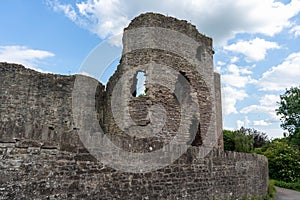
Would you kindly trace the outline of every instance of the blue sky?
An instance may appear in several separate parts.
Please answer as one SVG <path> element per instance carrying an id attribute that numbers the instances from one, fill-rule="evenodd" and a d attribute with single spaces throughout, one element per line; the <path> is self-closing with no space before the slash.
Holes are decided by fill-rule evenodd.
<path id="1" fill-rule="evenodd" d="M 188 1 L 172 0 L 143 0 L 48 0 L 30 1 L 20 0 L 2 0 L 0 8 L 0 61 L 19 63 L 43 72 L 49 72 L 63 74 L 71 74 L 78 73 L 84 60 L 95 47 L 111 36 L 120 34 L 133 18 L 143 12 L 157 12 L 189 21 L 197 26 L 199 31 L 213 38 L 215 52 L 214 59 L 215 71 L 222 74 L 223 109 L 224 129 L 235 129 L 243 126 L 257 129 L 266 132 L 270 138 L 281 137 L 283 132 L 280 127 L 279 117 L 275 113 L 279 96 L 287 88 L 300 85 L 300 0 L 284 0 L 280 1 L 270 0 L 245 0 L 241 1 L 231 0 L 192 0 Z M 111 68 L 115 68 L 113 63 Z"/>

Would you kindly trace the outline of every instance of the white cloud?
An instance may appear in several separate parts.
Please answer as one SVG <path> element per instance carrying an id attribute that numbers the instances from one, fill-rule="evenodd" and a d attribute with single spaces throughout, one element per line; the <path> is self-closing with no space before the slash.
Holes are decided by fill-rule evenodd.
<path id="1" fill-rule="evenodd" d="M 79 3 L 69 4 L 64 4 L 57 0 L 53 1 L 48 0 L 49 4 L 55 10 L 64 12 L 66 16 L 78 24 L 85 27 L 102 38 L 106 38 L 112 34 L 118 34 L 129 22 L 133 18 L 143 12 L 158 12 L 166 15 L 173 16 L 190 21 L 198 26 L 200 31 L 207 35 L 211 36 L 215 40 L 216 44 L 224 44 L 229 39 L 234 38 L 235 34 L 240 33 L 259 33 L 271 36 L 282 31 L 283 28 L 291 26 L 290 19 L 299 13 L 300 9 L 300 0 L 292 0 L 287 5 L 273 0 L 246 0 L 242 1 L 230 0 L 219 1 L 219 0 L 202 1 L 196 0 L 189 1 L 171 0 L 145 0 L 141 1 L 123 0 L 86 0 Z"/>
<path id="2" fill-rule="evenodd" d="M 260 99 L 260 105 L 270 107 L 275 107 L 277 106 L 277 102 L 280 100 L 278 95 L 266 94 L 268 95 L 266 95 Z"/>
<path id="3" fill-rule="evenodd" d="M 72 6 L 73 5 L 67 4 L 61 4 L 57 2 L 59 1 L 55 0 L 54 1 L 48 0 L 48 4 L 52 7 L 54 11 L 62 11 L 67 17 L 73 21 L 77 20 L 77 16 L 76 12 Z"/>
<path id="4" fill-rule="evenodd" d="M 248 126 L 251 122 L 248 118 L 248 116 L 245 116 L 244 120 L 244 124 L 247 128 Z"/>
<path id="5" fill-rule="evenodd" d="M 239 113 L 238 112 L 235 106 L 237 102 L 237 101 L 241 101 L 245 98 L 249 96 L 248 95 L 244 90 L 238 90 L 232 87 L 226 86 L 227 87 L 222 87 L 222 106 L 224 115 L 228 115 L 232 113 L 235 114 Z"/>
<path id="6" fill-rule="evenodd" d="M 222 66 L 226 64 L 227 63 L 221 62 L 223 61 L 219 61 L 218 60 L 217 65 Z"/>
<path id="7" fill-rule="evenodd" d="M 238 112 L 236 108 L 236 103 L 245 99 L 248 95 L 243 88 L 248 84 L 253 83 L 255 83 L 255 79 L 254 81 L 249 75 L 249 74 L 253 73 L 246 68 L 248 67 L 245 67 L 241 68 L 234 64 L 229 64 L 226 69 L 224 73 L 221 76 L 221 81 L 223 86 L 222 89 L 222 93 L 223 97 L 222 101 L 223 105 L 223 111 L 224 115 L 228 115 L 232 113 L 237 114 Z"/>
<path id="8" fill-rule="evenodd" d="M 257 121 L 253 121 L 253 125 L 256 126 L 268 126 L 272 124 L 270 123 L 269 123 L 264 120 L 259 120 Z"/>
<path id="9" fill-rule="evenodd" d="M 222 84 L 223 84 L 236 87 L 239 88 L 243 88 L 247 85 L 245 84 L 255 83 L 255 79 L 254 81 L 249 75 L 250 74 L 252 74 L 252 72 L 245 68 L 241 68 L 234 64 L 231 64 L 227 66 L 227 71 L 228 73 L 222 75 Z M 246 75 L 248 76 L 245 76 Z"/>
<path id="10" fill-rule="evenodd" d="M 239 88 L 244 88 L 246 85 L 247 84 L 251 82 L 252 80 L 250 76 L 243 76 L 232 74 L 224 74 L 226 75 L 222 75 L 222 80 L 223 84 L 229 85 L 232 86 Z"/>
<path id="11" fill-rule="evenodd" d="M 278 128 L 276 129 L 268 127 L 264 126 L 266 127 L 260 127 L 260 131 L 267 133 L 269 139 L 281 138 L 283 137 L 283 133 L 282 129 Z"/>
<path id="12" fill-rule="evenodd" d="M 248 75 L 253 73 L 251 72 L 253 71 L 251 71 L 246 68 L 242 68 L 241 70 L 240 68 L 240 73 L 243 74 L 248 74 Z"/>
<path id="13" fill-rule="evenodd" d="M 264 113 L 272 111 L 272 109 L 273 108 L 264 106 L 258 105 L 252 105 L 248 106 L 242 109 L 240 112 L 244 114 L 247 113 L 253 113 L 264 112 Z"/>
<path id="14" fill-rule="evenodd" d="M 235 56 L 231 58 L 230 61 L 231 63 L 235 63 L 239 61 L 239 58 Z"/>
<path id="15" fill-rule="evenodd" d="M 227 63 L 221 62 L 223 61 L 219 61 L 215 64 L 218 64 L 214 67 L 215 71 L 216 72 L 220 74 L 222 73 L 223 69 L 222 70 L 223 66 Z"/>
<path id="16" fill-rule="evenodd" d="M 280 98 L 278 95 L 268 94 L 264 95 L 259 101 L 259 104 L 255 105 L 251 105 L 244 108 L 240 111 L 240 112 L 244 114 L 253 113 L 263 113 L 268 115 L 269 117 L 268 122 L 277 122 L 279 121 L 279 117 L 276 114 L 275 109 L 278 108 L 277 102 L 279 102 Z"/>
<path id="17" fill-rule="evenodd" d="M 57 0 L 47 0 L 49 6 L 53 8 L 53 10 L 58 12 L 60 11 L 64 13 L 67 17 L 78 25 L 82 27 L 87 29 L 98 36 L 103 39 L 109 37 L 113 35 L 121 34 L 124 28 L 129 24 L 130 20 L 126 14 L 127 6 L 125 6 L 123 1 L 115 0 L 91 0 L 83 1 L 74 5 L 70 4 L 64 4 Z M 119 45 L 121 39 L 118 42 L 114 41 L 111 43 Z"/>
<path id="18" fill-rule="evenodd" d="M 238 120 L 236 122 L 237 129 L 239 129 L 244 126 L 244 121 Z"/>
<path id="19" fill-rule="evenodd" d="M 280 120 L 280 117 L 276 115 L 276 113 L 275 109 L 279 107 L 277 103 L 280 99 L 279 95 L 267 94 L 266 95 L 262 97 L 259 101 L 259 103 L 255 105 L 251 105 L 244 108 L 240 111 L 240 113 L 245 114 L 250 114 L 248 113 L 257 114 L 263 116 L 266 114 L 266 118 L 258 120 L 255 120 L 250 124 L 254 126 L 267 127 L 274 125 L 279 124 Z M 281 129 L 275 130 L 280 134 L 281 130 Z"/>
<path id="20" fill-rule="evenodd" d="M 300 25 L 299 25 L 292 27 L 292 29 L 290 31 L 290 33 L 294 34 L 295 38 L 296 37 L 300 36 Z"/>
<path id="21" fill-rule="evenodd" d="M 52 53 L 47 51 L 30 49 L 28 47 L 22 46 L 0 46 L 0 60 L 3 62 L 9 62 L 13 63 L 22 64 L 26 66 L 26 67 L 33 68 L 39 71 L 43 71 L 39 69 L 36 69 L 37 64 L 43 59 L 50 58 L 48 57 L 52 57 L 55 55 Z"/>
<path id="22" fill-rule="evenodd" d="M 263 39 L 259 38 L 255 38 L 255 39 L 248 41 L 240 41 L 234 44 L 228 45 L 230 46 L 225 46 L 224 49 L 227 50 L 243 54 L 246 58 L 247 63 L 248 62 L 257 61 L 263 60 L 265 57 L 268 49 L 276 49 L 280 48 L 278 44 L 274 42 L 267 41 Z"/>
<path id="23" fill-rule="evenodd" d="M 300 74 L 300 52 L 296 52 L 298 53 L 293 53 L 286 58 L 283 63 L 282 63 L 277 66 L 272 67 L 271 69 L 264 73 L 263 72 L 262 78 L 258 81 L 258 85 L 259 85 L 261 90 L 266 91 L 282 91 L 293 86 L 299 86 L 300 82 L 299 80 Z"/>
<path id="24" fill-rule="evenodd" d="M 219 73 L 220 75 L 222 71 L 222 70 L 220 66 L 215 66 L 215 72 Z"/>
<path id="25" fill-rule="evenodd" d="M 240 67 L 234 64 L 231 64 L 227 66 L 227 71 L 232 73 L 233 74 L 237 75 L 242 74 L 247 74 L 245 75 L 253 74 L 251 73 L 253 72 L 248 69 L 249 68 L 248 66 Z"/>
<path id="26" fill-rule="evenodd" d="M 248 127 L 251 122 L 248 117 L 249 116 L 245 116 L 244 119 L 244 121 L 238 120 L 236 122 L 237 129 L 240 129 L 242 127 Z"/>
<path id="27" fill-rule="evenodd" d="M 233 74 L 237 75 L 241 72 L 240 71 L 237 65 L 232 64 L 227 66 L 227 71 L 232 73 Z"/>

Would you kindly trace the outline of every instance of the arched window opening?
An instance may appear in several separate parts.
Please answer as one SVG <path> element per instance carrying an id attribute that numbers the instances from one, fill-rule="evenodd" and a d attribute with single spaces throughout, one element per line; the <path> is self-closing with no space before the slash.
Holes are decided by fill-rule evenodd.
<path id="1" fill-rule="evenodd" d="M 192 120 L 192 124 L 190 126 L 190 134 L 191 140 L 188 142 L 193 146 L 201 146 L 203 143 L 201 133 L 201 128 L 199 120 L 198 120 L 194 117 Z"/>
<path id="2" fill-rule="evenodd" d="M 131 94 L 135 97 L 145 96 L 146 94 L 146 86 L 145 88 L 146 77 L 145 72 L 141 71 L 140 71 L 138 72 L 137 72 L 134 78 L 134 92 Z"/>

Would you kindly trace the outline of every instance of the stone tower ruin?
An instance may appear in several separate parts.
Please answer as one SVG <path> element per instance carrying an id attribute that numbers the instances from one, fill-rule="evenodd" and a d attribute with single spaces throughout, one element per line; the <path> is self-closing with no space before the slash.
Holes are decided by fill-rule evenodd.
<path id="1" fill-rule="evenodd" d="M 0 199 L 189 199 L 240 199 L 247 195 L 251 197 L 262 197 L 267 193 L 268 181 L 268 172 L 267 159 L 260 155 L 223 151 L 220 75 L 214 72 L 213 61 L 212 39 L 200 34 L 195 27 L 186 21 L 164 16 L 160 14 L 147 13 L 136 17 L 124 31 L 122 57 L 117 69 L 105 87 L 95 79 L 81 75 L 66 76 L 40 73 L 16 64 L 0 63 Z M 138 96 L 137 73 L 143 73 L 145 80 L 143 94 Z"/>
<path id="2" fill-rule="evenodd" d="M 125 132 L 130 132 L 138 137 L 149 132 L 153 132 L 154 126 L 147 130 L 145 126 L 160 123 L 153 119 L 153 123 L 149 118 L 149 109 L 153 106 L 159 104 L 165 109 L 166 118 L 165 124 L 162 128 L 155 136 L 158 141 L 164 140 L 168 141 L 177 134 L 186 134 L 189 139 L 190 126 L 197 130 L 192 139 L 191 144 L 195 146 L 200 146 L 223 148 L 222 121 L 220 86 L 220 74 L 214 73 L 213 64 L 213 58 L 212 39 L 200 34 L 194 26 L 186 22 L 158 14 L 147 14 L 141 15 L 132 21 L 129 26 L 125 29 L 123 39 L 123 49 L 122 58 L 117 70 L 108 82 L 106 92 L 106 110 L 104 119 L 106 131 L 110 133 L 121 134 Z M 180 133 L 180 126 L 182 109 L 180 105 L 188 95 L 196 101 L 199 117 L 193 121 L 193 116 L 186 118 L 182 125 L 186 133 Z M 137 80 L 136 76 L 138 72 L 144 72 L 146 79 L 145 87 L 146 89 L 146 95 L 139 98 L 135 96 Z M 118 95 L 123 96 L 118 99 L 119 104 L 117 106 L 122 117 L 118 125 L 110 109 L 112 106 L 113 89 L 118 90 Z M 182 84 L 186 81 L 185 86 L 179 84 L 182 78 Z M 122 123 L 123 132 L 118 126 Z M 138 127 L 143 127 L 140 132 Z M 190 101 L 187 105 L 192 106 Z M 133 133 L 135 128 L 137 133 Z"/>

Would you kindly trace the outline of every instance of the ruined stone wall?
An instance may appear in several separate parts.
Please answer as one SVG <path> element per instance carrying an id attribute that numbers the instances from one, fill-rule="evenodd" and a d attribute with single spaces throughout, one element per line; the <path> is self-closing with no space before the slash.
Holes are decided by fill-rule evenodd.
<path id="1" fill-rule="evenodd" d="M 183 21 L 150 13 L 136 18 L 126 30 L 123 38 L 124 48 L 120 65 L 109 81 L 106 90 L 97 80 L 84 76 L 66 76 L 40 73 L 14 64 L 0 63 L 0 199 L 169 199 L 228 199 L 232 194 L 232 199 L 240 199 L 246 195 L 259 197 L 266 194 L 268 183 L 268 171 L 266 158 L 260 155 L 229 152 L 223 152 L 220 76 L 213 72 L 211 39 L 199 34 L 195 27 Z M 130 152 L 149 152 L 162 148 L 172 138 L 181 135 L 183 140 L 193 138 L 187 152 L 168 166 L 145 173 L 128 173 L 116 170 L 105 165 L 95 158 L 84 146 L 79 134 L 83 127 L 79 127 L 76 123 L 95 118 L 90 124 L 88 135 L 99 131 L 98 127 L 102 127 L 106 135 L 122 150 Z M 135 97 L 135 76 L 138 71 L 146 72 L 146 96 Z M 196 120 L 192 116 L 183 116 L 182 102 L 198 103 L 200 116 Z M 200 148 L 204 147 L 215 147 L 207 156 Z M 196 121 L 197 135 L 188 135 Z M 130 134 L 124 134 L 127 130 L 122 128 L 132 128 Z M 155 112 L 156 107 L 166 112 Z M 148 134 L 153 132 L 157 133 L 149 138 Z M 124 159 L 119 165 L 128 163 Z M 144 128 L 146 132 L 140 131 L 139 127 Z M 181 124 L 182 119 L 186 119 L 186 123 Z M 151 130 L 146 126 L 152 123 Z M 100 154 L 105 156 L 105 149 Z M 117 111 L 115 116 L 111 110 Z M 88 119 L 80 119 L 84 115 Z M 86 104 L 89 107 L 79 107 Z"/>
<path id="2" fill-rule="evenodd" d="M 75 126 L 72 115 L 72 91 L 74 86 L 75 76 L 67 76 L 51 74 L 43 74 L 19 65 L 4 63 L 0 63 L 0 76 L 1 80 L 0 89 L 0 142 L 17 142 L 16 145 L 25 146 L 32 145 L 43 148 L 56 148 L 61 150 L 76 151 L 80 141 L 76 131 L 78 127 Z M 103 96 L 104 88 L 98 81 L 99 86 L 95 98 L 97 99 L 95 107 L 99 110 L 103 109 Z M 97 81 L 91 78 L 87 78 L 87 86 L 90 86 L 89 82 Z"/>
<path id="3" fill-rule="evenodd" d="M 221 83 L 221 79 L 220 74 L 216 73 L 214 73 L 214 84 L 215 90 L 216 108 L 216 128 L 218 139 L 218 146 L 220 149 L 224 149 L 223 132 L 223 128 L 222 111 L 222 106 Z"/>
<path id="4" fill-rule="evenodd" d="M 1 101 L 0 164 L 0 199 L 122 199 L 227 199 L 231 194 L 235 198 L 241 198 L 247 194 L 251 196 L 263 196 L 267 190 L 268 175 L 266 158 L 262 156 L 230 152 L 213 151 L 203 159 L 198 147 L 192 147 L 174 163 L 161 169 L 146 173 L 126 173 L 115 170 L 100 163 L 80 145 L 76 132 L 76 127 L 72 126 L 71 109 L 70 104 L 72 86 L 74 77 L 70 77 L 47 74 L 42 74 L 18 65 L 1 63 L 1 79 L 3 83 L 1 87 Z M 44 129 L 32 128 L 26 136 L 25 124 L 20 124 L 21 128 L 16 129 L 19 119 L 27 120 L 28 124 L 38 123 L 38 125 L 47 127 L 47 134 L 43 133 Z M 29 96 L 24 92 L 29 90 L 28 86 L 39 89 L 30 89 L 30 91 L 36 91 L 35 102 L 30 104 L 31 101 L 26 100 Z M 50 125 L 58 131 L 55 138 L 48 129 Z M 67 119 L 71 122 L 67 127 L 62 125 Z M 52 100 L 56 95 L 60 95 L 59 99 Z M 47 115 L 43 114 L 53 110 L 52 114 Z M 65 135 L 70 128 L 72 134 Z M 139 146 L 146 145 L 140 141 Z M 27 109 L 32 109 L 36 112 L 31 112 Z M 61 103 L 61 99 L 68 99 Z M 47 106 L 40 105 L 45 102 Z M 48 101 L 42 101 L 43 97 Z M 27 115 L 35 115 L 31 118 Z M 120 139 L 119 143 L 125 142 Z M 97 93 L 102 93 L 99 89 Z M 5 109 L 10 109 L 8 113 Z M 63 107 L 63 111 L 59 111 Z"/>
<path id="5" fill-rule="evenodd" d="M 167 200 L 175 199 L 194 200 L 194 199 L 225 200 L 232 195 L 232 199 L 242 199 L 245 195 L 258 197 L 266 194 L 268 180 L 266 158 L 260 155 L 255 155 L 232 152 L 228 152 L 216 151 L 204 159 L 197 159 L 198 151 L 197 147 L 192 148 L 178 160 L 174 163 L 162 169 L 147 173 L 136 174 L 132 173 L 122 173 L 106 166 L 96 161 L 85 153 L 78 153 L 63 151 L 56 149 L 44 149 L 37 147 L 24 147 L 16 146 L 16 143 L 0 143 L 0 155 L 1 159 L 0 166 L 0 199 L 145 199 L 154 200 L 158 199 Z"/>
<path id="6" fill-rule="evenodd" d="M 151 107 L 158 105 L 162 107 L 161 110 L 165 109 L 165 124 L 154 136 L 147 139 L 161 142 L 166 144 L 177 134 L 183 136 L 182 140 L 188 141 L 192 134 L 194 138 L 193 145 L 209 147 L 218 147 L 222 149 L 222 121 L 220 89 L 220 81 L 218 76 L 215 76 L 213 69 L 213 61 L 212 40 L 204 35 L 200 34 L 194 26 L 184 21 L 158 14 L 148 13 L 139 16 L 133 20 L 125 30 L 123 38 L 123 52 L 121 61 L 116 72 L 111 78 L 107 84 L 105 122 L 105 126 L 108 130 L 107 132 L 120 135 L 134 132 L 133 129 L 138 126 L 143 127 L 142 131 L 135 131 L 137 136 L 136 143 L 139 137 L 147 132 L 145 126 L 150 127 L 148 132 L 153 132 L 153 126 L 159 122 L 150 119 Z M 189 103 L 197 103 L 200 115 L 199 117 L 190 116 L 183 119 L 184 109 L 182 106 L 182 100 L 178 95 L 195 98 Z M 134 86 L 136 83 L 135 77 L 138 72 L 144 72 L 146 75 L 146 82 L 145 86 L 147 91 L 146 95 L 142 98 L 134 97 Z M 117 105 L 119 114 L 123 120 L 121 124 L 115 120 L 113 113 L 113 93 L 115 89 L 122 97 L 122 101 Z M 189 88 L 183 89 L 177 86 L 181 75 L 187 82 Z M 195 136 L 191 131 L 195 125 L 198 130 Z M 158 144 L 155 141 L 153 145 L 159 147 L 163 144 Z M 192 122 L 198 121 L 196 125 Z M 161 115 L 159 118 L 164 119 Z"/>

